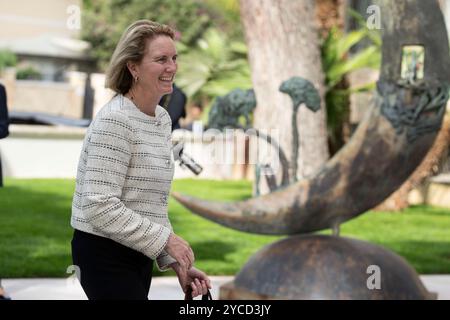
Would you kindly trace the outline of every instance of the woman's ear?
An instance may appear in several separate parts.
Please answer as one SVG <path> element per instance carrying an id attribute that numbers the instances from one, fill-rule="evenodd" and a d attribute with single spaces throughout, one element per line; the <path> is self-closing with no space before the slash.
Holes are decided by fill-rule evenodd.
<path id="1" fill-rule="evenodd" d="M 136 63 L 129 61 L 128 61 L 126 65 L 127 65 L 127 67 L 133 78 L 136 78 L 138 76 L 137 71 L 137 67 Z"/>

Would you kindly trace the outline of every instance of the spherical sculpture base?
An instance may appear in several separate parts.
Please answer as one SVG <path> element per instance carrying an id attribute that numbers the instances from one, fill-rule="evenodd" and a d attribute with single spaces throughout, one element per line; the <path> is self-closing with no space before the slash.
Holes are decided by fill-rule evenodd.
<path id="1" fill-rule="evenodd" d="M 304 236 L 293 236 L 276 242 L 263 248 L 252 257 L 237 275 L 234 281 L 226 284 L 220 288 L 220 299 L 356 299 L 360 300 L 373 299 L 393 300 L 402 299 L 436 299 L 436 294 L 428 292 L 415 271 L 403 258 L 382 247 L 358 240 L 340 237 L 320 235 L 308 235 Z"/>

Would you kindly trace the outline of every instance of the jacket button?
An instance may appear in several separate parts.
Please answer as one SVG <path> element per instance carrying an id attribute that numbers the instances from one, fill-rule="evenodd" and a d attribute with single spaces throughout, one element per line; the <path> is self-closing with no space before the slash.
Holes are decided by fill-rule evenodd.
<path id="1" fill-rule="evenodd" d="M 167 196 L 163 195 L 162 197 L 161 195 L 161 199 L 164 203 L 167 202 Z"/>
<path id="2" fill-rule="evenodd" d="M 171 161 L 167 159 L 165 162 L 166 162 L 167 167 L 170 167 L 171 162 L 169 162 Z"/>
<path id="3" fill-rule="evenodd" d="M 156 121 L 155 125 L 158 126 L 162 125 L 161 124 L 161 122 L 160 121 Z"/>

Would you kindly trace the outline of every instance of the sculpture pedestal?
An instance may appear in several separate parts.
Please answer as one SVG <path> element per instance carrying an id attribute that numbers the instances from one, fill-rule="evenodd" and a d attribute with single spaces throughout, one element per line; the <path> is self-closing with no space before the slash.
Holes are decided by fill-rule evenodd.
<path id="1" fill-rule="evenodd" d="M 431 299 L 436 299 L 436 294 L 428 292 L 415 271 L 403 258 L 392 252 L 379 246 L 358 240 L 333 236 L 317 235 L 307 235 L 290 237 L 276 242 L 263 248 L 252 257 L 237 275 L 234 281 L 227 283 L 220 288 L 220 299 L 334 299 L 352 299 L 365 300 L 380 299 L 393 300 L 410 299 L 414 300 Z"/>
<path id="2" fill-rule="evenodd" d="M 234 281 L 230 281 L 220 287 L 219 296 L 220 300 L 269 300 L 274 299 L 268 296 L 255 293 L 256 292 L 249 291 L 235 286 Z"/>

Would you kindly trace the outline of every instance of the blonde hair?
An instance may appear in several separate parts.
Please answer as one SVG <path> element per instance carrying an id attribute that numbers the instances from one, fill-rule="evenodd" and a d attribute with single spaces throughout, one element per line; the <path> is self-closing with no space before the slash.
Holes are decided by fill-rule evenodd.
<path id="1" fill-rule="evenodd" d="M 129 26 L 122 35 L 113 53 L 106 75 L 106 81 L 105 86 L 111 89 L 117 93 L 126 94 L 130 89 L 133 82 L 133 77 L 128 68 L 126 63 L 130 61 L 138 63 L 140 62 L 145 54 L 146 45 L 147 41 L 159 35 L 164 35 L 174 39 L 174 30 L 168 26 L 163 24 L 148 20 L 139 20 Z"/>

